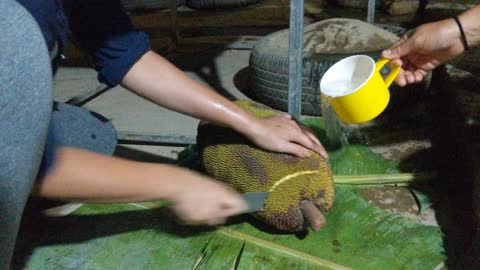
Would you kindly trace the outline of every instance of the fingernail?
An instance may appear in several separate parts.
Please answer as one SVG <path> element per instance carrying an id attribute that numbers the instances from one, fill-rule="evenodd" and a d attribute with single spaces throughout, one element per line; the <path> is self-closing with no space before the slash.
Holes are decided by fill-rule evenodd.
<path id="1" fill-rule="evenodd" d="M 388 55 L 392 54 L 391 53 L 391 50 L 385 50 L 384 49 L 383 54 Z"/>

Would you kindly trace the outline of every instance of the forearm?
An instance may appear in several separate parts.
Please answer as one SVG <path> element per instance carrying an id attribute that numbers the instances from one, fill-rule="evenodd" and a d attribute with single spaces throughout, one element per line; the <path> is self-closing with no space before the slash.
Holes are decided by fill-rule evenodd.
<path id="1" fill-rule="evenodd" d="M 182 174 L 190 172 L 167 165 L 151 164 L 130 161 L 77 149 L 63 147 L 58 150 L 55 165 L 45 177 L 39 181 L 34 190 L 34 194 L 44 197 L 71 201 L 90 202 L 124 202 L 143 201 L 163 199 L 169 199 L 172 195 L 181 190 L 181 184 Z"/>
<path id="2" fill-rule="evenodd" d="M 130 70 L 123 79 L 122 84 L 127 88 L 141 96 L 146 98 L 159 105 L 200 119 L 213 122 L 239 130 L 246 126 L 252 120 L 253 116 L 231 102 L 206 86 L 193 80 L 162 57 L 151 51 L 143 56 Z"/>
<path id="3" fill-rule="evenodd" d="M 155 53 L 151 51 L 142 56 L 127 73 L 121 82 L 125 87 L 157 104 L 185 114 L 223 126 L 231 128 L 242 134 L 258 146 L 266 150 L 291 154 L 302 157 L 308 156 L 312 150 L 327 158 L 327 153 L 316 137 L 312 133 L 301 128 L 289 115 L 283 114 L 265 118 L 257 117 L 205 86 L 191 79 L 183 72 Z"/>
<path id="4" fill-rule="evenodd" d="M 459 18 L 461 22 L 465 32 L 468 44 L 470 47 L 474 47 L 480 45 L 480 5 L 478 5 L 473 8 L 460 15 Z"/>

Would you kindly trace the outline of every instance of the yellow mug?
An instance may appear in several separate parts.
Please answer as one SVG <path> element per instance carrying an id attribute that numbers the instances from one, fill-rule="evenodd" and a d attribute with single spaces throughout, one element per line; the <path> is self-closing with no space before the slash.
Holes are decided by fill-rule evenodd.
<path id="1" fill-rule="evenodd" d="M 328 98 L 332 107 L 342 122 L 350 124 L 357 124 L 367 122 L 373 119 L 382 113 L 389 103 L 390 95 L 388 88 L 400 72 L 400 67 L 394 67 L 384 80 L 380 72 L 381 68 L 390 60 L 382 58 L 376 62 L 370 57 L 365 55 L 355 55 L 343 59 L 331 66 L 322 78 L 320 84 L 321 93 Z"/>

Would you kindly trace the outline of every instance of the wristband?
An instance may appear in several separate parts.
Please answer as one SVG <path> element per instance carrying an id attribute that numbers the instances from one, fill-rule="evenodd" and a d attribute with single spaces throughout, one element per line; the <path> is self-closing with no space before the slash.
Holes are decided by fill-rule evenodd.
<path id="1" fill-rule="evenodd" d="M 452 17 L 457 24 L 459 28 L 460 32 L 461 40 L 465 51 L 468 51 L 469 49 L 469 48 L 465 33 L 461 24 L 457 16 Z"/>

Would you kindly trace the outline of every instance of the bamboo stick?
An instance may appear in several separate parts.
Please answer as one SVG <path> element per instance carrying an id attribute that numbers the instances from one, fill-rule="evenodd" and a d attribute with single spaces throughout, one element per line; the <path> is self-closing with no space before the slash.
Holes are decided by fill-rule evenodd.
<path id="1" fill-rule="evenodd" d="M 406 185 L 414 183 L 425 183 L 434 179 L 439 175 L 435 172 L 423 172 L 419 173 L 409 173 L 389 174 L 367 175 L 334 175 L 334 183 L 341 185 Z"/>

